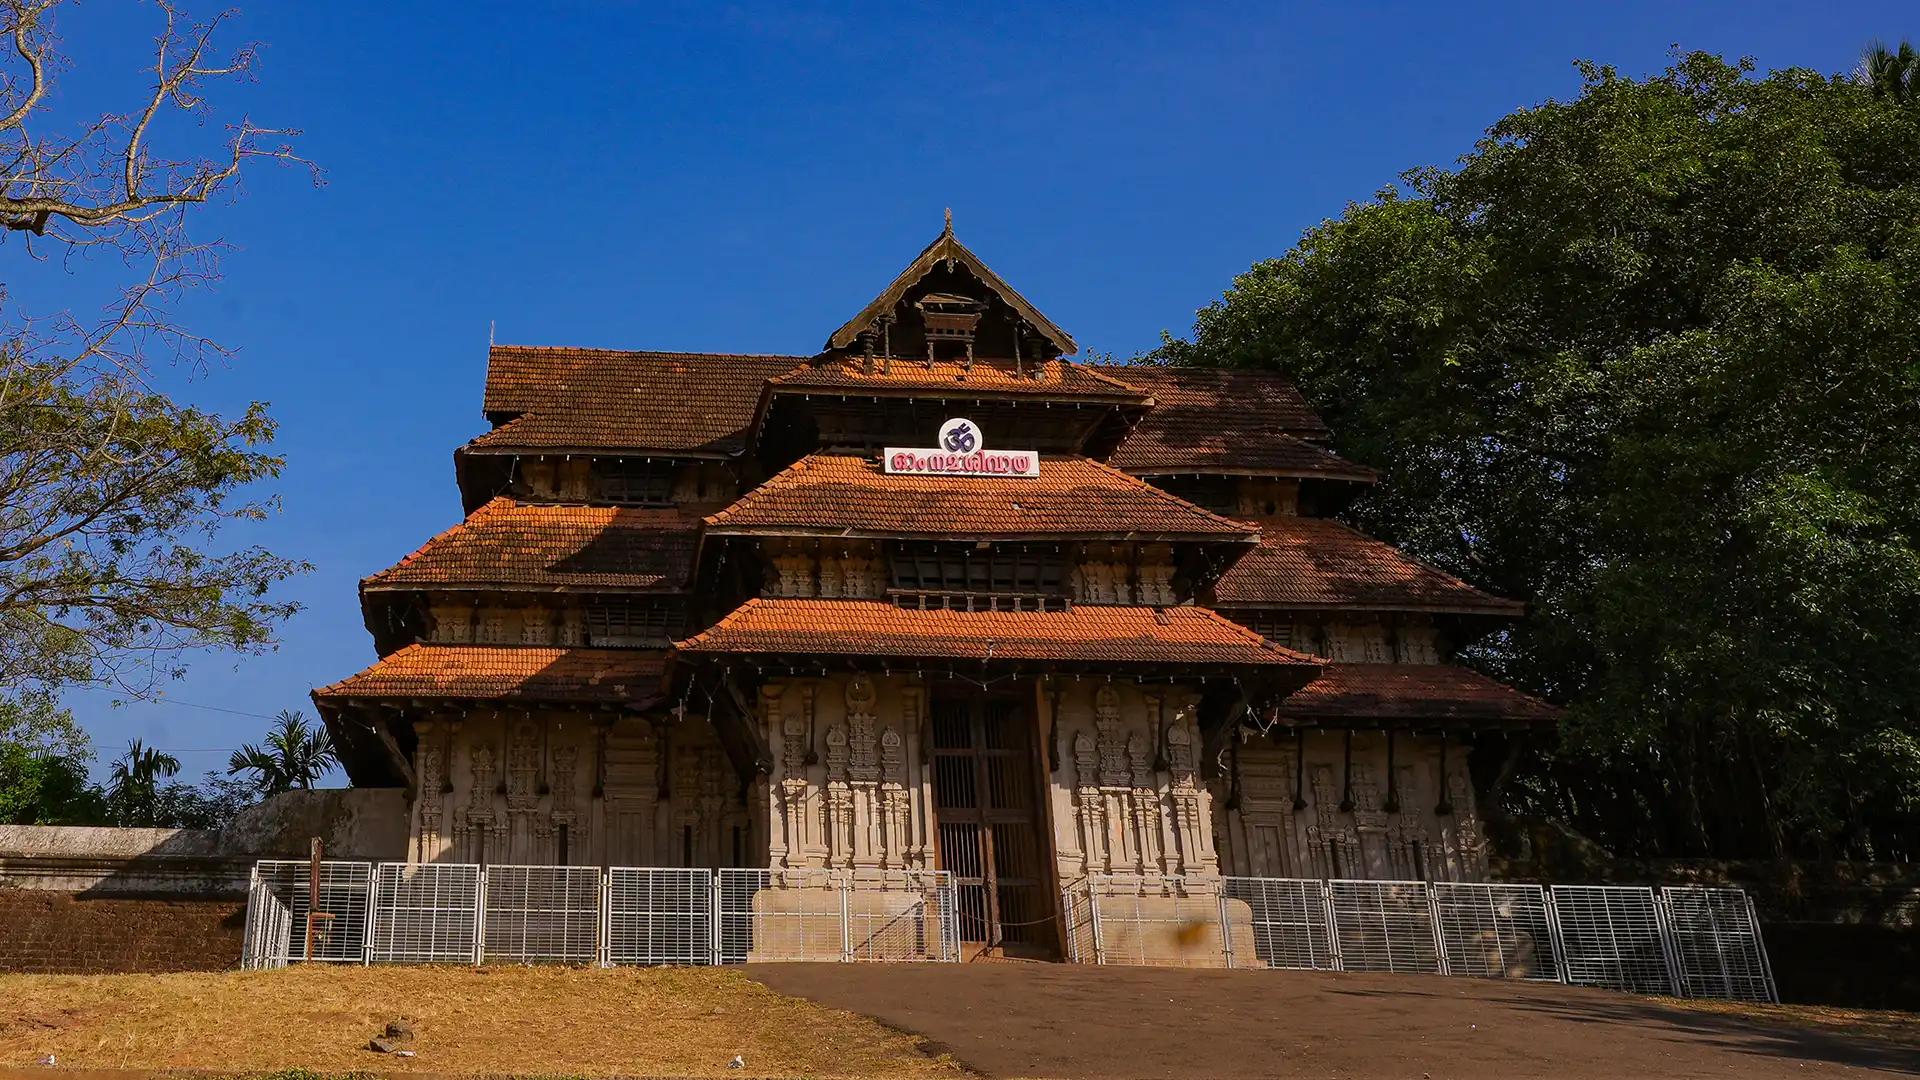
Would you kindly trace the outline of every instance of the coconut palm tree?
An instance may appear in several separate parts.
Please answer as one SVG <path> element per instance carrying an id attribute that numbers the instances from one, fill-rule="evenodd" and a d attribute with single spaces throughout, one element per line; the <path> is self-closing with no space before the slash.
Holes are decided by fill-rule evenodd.
<path id="1" fill-rule="evenodd" d="M 252 771 L 257 789 L 266 796 L 297 788 L 308 789 L 338 761 L 337 751 L 324 727 L 310 725 L 300 711 L 283 710 L 276 716 L 276 725 L 269 733 L 263 745 L 245 744 L 230 756 L 228 775 Z"/>
<path id="2" fill-rule="evenodd" d="M 1907 104 L 1920 102 L 1920 54 L 1910 42 L 1903 41 L 1896 50 L 1876 41 L 1866 49 L 1862 60 L 1861 77 L 1877 97 L 1885 97 Z"/>
<path id="3" fill-rule="evenodd" d="M 181 764 L 176 757 L 144 745 L 139 738 L 132 739 L 124 755 L 113 763 L 109 774 L 108 803 L 120 825 L 151 826 L 157 814 L 160 781 L 172 778 L 180 772 Z"/>

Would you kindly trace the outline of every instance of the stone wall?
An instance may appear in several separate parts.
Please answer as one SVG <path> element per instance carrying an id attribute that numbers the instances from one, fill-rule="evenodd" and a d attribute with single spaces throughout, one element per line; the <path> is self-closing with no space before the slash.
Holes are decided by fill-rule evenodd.
<path id="1" fill-rule="evenodd" d="M 404 858 L 406 839 L 405 793 L 396 789 L 345 789 L 285 792 L 247 810 L 221 831 L 60 826 L 0 826 L 0 888 L 108 895 L 228 896 L 244 892 L 249 867 L 260 858 L 306 858 L 310 837 L 321 836 L 329 858 L 380 860 Z"/>
<path id="2" fill-rule="evenodd" d="M 81 897 L 58 892 L 0 887 L 0 971 L 38 973 L 106 973 L 223 970 L 238 962 L 244 923 L 244 899 Z"/>

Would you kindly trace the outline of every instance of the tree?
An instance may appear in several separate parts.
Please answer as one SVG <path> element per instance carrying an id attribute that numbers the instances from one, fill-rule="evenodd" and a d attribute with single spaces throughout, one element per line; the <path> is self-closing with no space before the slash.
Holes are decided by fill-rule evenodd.
<path id="1" fill-rule="evenodd" d="M 88 781 L 88 765 L 92 756 L 87 738 L 65 710 L 60 709 L 50 692 L 25 692 L 11 699 L 0 697 L 0 824 L 97 824 L 105 818 L 104 800 Z"/>
<path id="2" fill-rule="evenodd" d="M 135 827 L 164 827 L 161 797 L 161 782 L 179 774 L 182 765 L 176 757 L 143 744 L 139 738 L 130 741 L 127 752 L 111 766 L 107 791 L 107 803 L 116 825 Z"/>
<path id="3" fill-rule="evenodd" d="M 1465 660 L 1571 707 L 1559 741 L 1505 789 L 1508 810 L 1557 816 L 1625 854 L 1913 856 L 1920 845 L 1920 580 L 1920 113 L 1856 80 L 1792 68 L 1757 77 L 1753 64 L 1692 53 L 1645 80 L 1584 63 L 1582 93 L 1503 117 L 1454 169 L 1426 168 L 1309 232 L 1285 256 L 1255 265 L 1197 319 L 1191 340 L 1167 340 L 1157 358 L 1176 363 L 1276 368 L 1292 377 L 1326 416 L 1343 451 L 1383 469 L 1383 484 L 1350 512 L 1361 525 L 1478 584 L 1531 602 L 1526 620 L 1470 649 Z"/>
<path id="4" fill-rule="evenodd" d="M 1875 95 L 1910 104 L 1920 103 L 1920 55 L 1911 43 L 1903 41 L 1897 49 L 1891 49 L 1883 43 L 1875 42 L 1868 47 L 1863 56 L 1861 75 Z"/>
<path id="5" fill-rule="evenodd" d="M 306 567 L 256 547 L 218 553 L 211 546 L 223 524 L 263 518 L 275 504 L 248 489 L 279 474 L 283 460 L 267 451 L 275 426 L 259 402 L 232 420 L 179 404 L 152 385 L 158 363 L 197 368 L 228 355 L 219 345 L 176 324 L 169 308 L 182 292 L 217 277 L 219 245 L 193 242 L 186 233 L 188 214 L 231 187 L 246 164 L 260 158 L 298 162 L 283 133 L 243 120 L 225 125 L 219 145 L 167 155 L 155 149 L 172 116 L 205 122 L 209 87 L 246 77 L 256 57 L 248 45 L 217 58 L 214 42 L 227 16 L 193 24 L 166 0 L 160 1 L 151 88 L 128 112 L 103 115 L 70 132 L 49 109 L 56 75 L 70 65 L 54 48 L 53 19 L 66 0 L 0 0 L 0 33 L 12 47 L 0 70 L 0 154 L 9 164 L 0 184 L 0 241 L 45 264 L 56 253 L 64 266 L 108 254 L 134 269 L 133 279 L 97 316 L 0 310 L 0 694 L 42 693 L 73 685 L 105 685 L 136 696 L 149 693 L 191 650 L 269 648 L 274 626 L 297 608 L 269 597 L 271 586 Z"/>
<path id="6" fill-rule="evenodd" d="M 251 771 L 254 789 L 262 795 L 278 794 L 295 788 L 308 789 L 339 760 L 327 730 L 317 725 L 309 725 L 300 710 L 283 710 L 276 716 L 276 726 L 268 735 L 263 746 L 249 743 L 233 753 L 229 761 L 228 776 Z"/>

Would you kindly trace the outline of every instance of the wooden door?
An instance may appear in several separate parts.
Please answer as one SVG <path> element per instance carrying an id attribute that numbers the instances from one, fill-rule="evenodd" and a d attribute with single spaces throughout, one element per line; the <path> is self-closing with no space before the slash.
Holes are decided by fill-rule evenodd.
<path id="1" fill-rule="evenodd" d="M 1022 953 L 1050 953 L 1053 948 L 1053 902 L 1044 863 L 1036 804 L 1035 767 L 1030 717 L 1018 699 L 980 695 L 935 696 L 931 704 L 935 806 L 941 866 L 952 873 L 957 890 L 957 918 L 961 940 L 977 947 Z"/>

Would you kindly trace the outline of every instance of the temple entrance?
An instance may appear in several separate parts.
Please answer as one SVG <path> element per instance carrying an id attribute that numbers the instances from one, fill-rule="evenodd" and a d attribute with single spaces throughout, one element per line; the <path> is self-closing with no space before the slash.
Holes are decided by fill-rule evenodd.
<path id="1" fill-rule="evenodd" d="M 1054 955 L 1054 911 L 1037 817 L 1031 716 L 1018 698 L 971 694 L 935 695 L 931 703 L 934 802 L 941 867 L 952 873 L 957 893 L 957 920 L 964 951 L 994 950 L 1015 955 Z"/>

